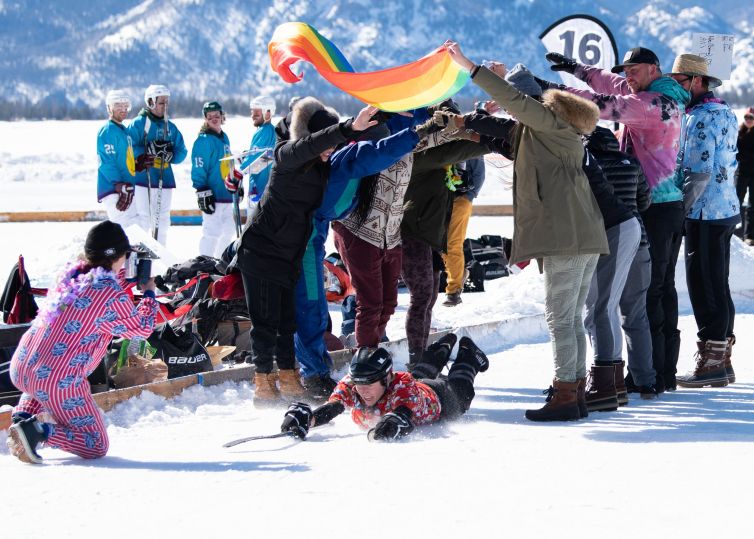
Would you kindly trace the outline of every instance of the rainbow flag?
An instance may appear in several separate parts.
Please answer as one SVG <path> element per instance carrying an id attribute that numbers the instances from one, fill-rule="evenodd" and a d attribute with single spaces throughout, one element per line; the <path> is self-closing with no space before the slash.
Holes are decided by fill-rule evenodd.
<path id="1" fill-rule="evenodd" d="M 450 97 L 459 91 L 469 80 L 469 74 L 454 62 L 444 47 L 440 47 L 415 62 L 379 71 L 356 73 L 340 50 L 308 23 L 290 22 L 277 26 L 268 47 L 272 69 L 288 83 L 298 83 L 303 77 L 292 72 L 290 66 L 297 61 L 305 61 L 311 63 L 323 77 L 336 87 L 362 101 L 385 111 L 396 112 L 427 106 Z"/>

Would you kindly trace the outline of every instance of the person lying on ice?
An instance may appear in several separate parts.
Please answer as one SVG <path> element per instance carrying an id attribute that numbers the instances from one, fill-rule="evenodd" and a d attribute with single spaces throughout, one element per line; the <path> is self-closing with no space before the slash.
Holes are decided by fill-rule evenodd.
<path id="1" fill-rule="evenodd" d="M 105 355 L 107 346 L 113 336 L 126 338 L 147 337 L 152 333 L 157 306 L 152 279 L 144 287 L 144 297 L 136 307 L 123 288 L 125 284 L 123 267 L 131 250 L 128 239 L 121 226 L 106 220 L 89 230 L 81 260 L 67 266 L 56 287 L 48 294 L 46 303 L 19 342 L 10 364 L 10 379 L 23 393 L 12 415 L 13 424 L 10 428 L 7 443 L 11 453 L 25 463 L 42 463 L 36 449 L 41 443 L 88 459 L 103 457 L 108 452 L 109 443 L 102 413 L 93 399 L 87 377 L 93 372 Z M 43 422 L 38 415 L 44 413 L 55 422 Z"/>
<path id="2" fill-rule="evenodd" d="M 280 432 L 288 432 L 304 440 L 310 428 L 325 424 L 349 408 L 354 422 L 368 431 L 368 440 L 392 441 L 411 433 L 416 426 L 433 423 L 442 419 L 455 420 L 467 411 L 475 394 L 473 386 L 476 373 L 487 371 L 489 364 L 486 355 L 467 337 L 461 337 L 459 350 L 446 379 L 437 378 L 444 367 L 456 342 L 456 335 L 448 334 L 430 346 L 412 372 L 394 371 L 390 352 L 382 348 L 374 349 L 361 347 L 350 364 L 349 373 L 337 385 L 327 403 L 313 410 L 306 403 L 294 403 L 287 409 Z"/>

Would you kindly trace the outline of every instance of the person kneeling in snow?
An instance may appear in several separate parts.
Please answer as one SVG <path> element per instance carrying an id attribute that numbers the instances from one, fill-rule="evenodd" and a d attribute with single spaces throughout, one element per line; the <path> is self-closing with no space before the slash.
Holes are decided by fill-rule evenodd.
<path id="1" fill-rule="evenodd" d="M 386 349 L 361 347 L 350 364 L 349 373 L 337 385 L 327 403 L 313 410 L 306 403 L 294 403 L 288 408 L 280 432 L 288 432 L 302 439 L 306 437 L 310 428 L 327 423 L 350 407 L 353 421 L 368 431 L 369 441 L 379 440 L 392 441 L 411 433 L 416 426 L 437 422 L 442 419 L 456 419 L 467 411 L 475 394 L 473 386 L 476 373 L 486 371 L 489 365 L 486 355 L 467 337 L 461 338 L 458 353 L 450 369 L 447 379 L 436 378 L 444 367 L 456 342 L 456 335 L 449 334 L 430 346 L 411 372 L 393 371 L 392 355 Z"/>
<path id="2" fill-rule="evenodd" d="M 106 220 L 91 229 L 85 242 L 84 254 L 79 261 L 67 266 L 55 289 L 48 294 L 46 303 L 21 339 L 10 363 L 10 379 L 23 393 L 13 413 L 7 444 L 12 454 L 26 463 L 42 463 L 36 449 L 41 443 L 89 459 L 102 457 L 108 452 L 109 443 L 104 418 L 92 396 L 87 378 L 96 368 L 105 355 L 107 346 L 113 336 L 126 338 L 147 337 L 152 333 L 157 306 L 152 279 L 144 285 L 144 298 L 135 307 L 130 295 L 125 292 L 124 266 L 131 250 L 128 239 L 121 226 Z M 42 412 L 49 419 L 42 421 Z"/>

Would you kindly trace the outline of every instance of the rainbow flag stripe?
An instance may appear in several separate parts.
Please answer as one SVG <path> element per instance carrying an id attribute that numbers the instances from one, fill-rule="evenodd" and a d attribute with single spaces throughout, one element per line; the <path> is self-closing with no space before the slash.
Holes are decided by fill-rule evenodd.
<path id="1" fill-rule="evenodd" d="M 415 62 L 379 71 L 356 73 L 346 58 L 333 43 L 324 37 L 314 28 L 306 23 L 290 22 L 277 26 L 268 47 L 272 69 L 278 73 L 285 82 L 298 83 L 303 77 L 292 72 L 291 65 L 299 60 L 311 63 L 322 77 L 341 90 L 366 103 L 391 112 L 403 111 L 427 106 L 452 96 L 460 90 L 469 80 L 469 73 L 462 69 L 452 60 L 444 47 L 440 47 Z"/>

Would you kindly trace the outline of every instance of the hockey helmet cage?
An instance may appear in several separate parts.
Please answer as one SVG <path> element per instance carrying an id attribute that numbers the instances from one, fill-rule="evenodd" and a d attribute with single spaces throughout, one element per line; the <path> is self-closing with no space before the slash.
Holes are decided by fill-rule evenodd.
<path id="1" fill-rule="evenodd" d="M 276 104 L 274 99 L 270 97 L 266 96 L 258 96 L 251 99 L 250 104 L 250 109 L 254 109 L 256 108 L 260 109 L 264 112 L 269 111 L 271 116 L 274 116 L 276 111 Z"/>

